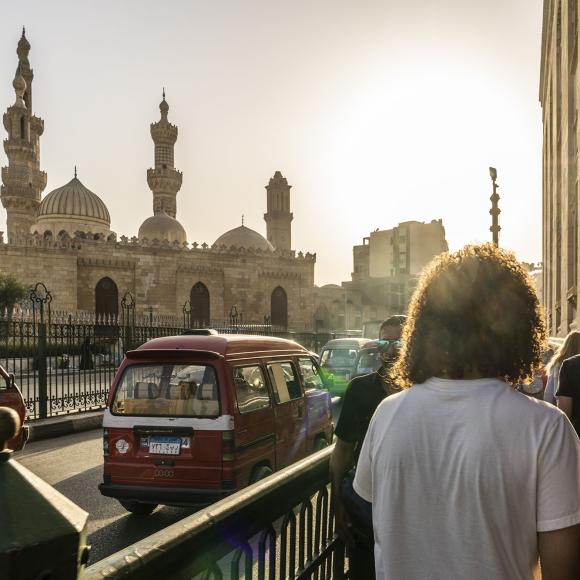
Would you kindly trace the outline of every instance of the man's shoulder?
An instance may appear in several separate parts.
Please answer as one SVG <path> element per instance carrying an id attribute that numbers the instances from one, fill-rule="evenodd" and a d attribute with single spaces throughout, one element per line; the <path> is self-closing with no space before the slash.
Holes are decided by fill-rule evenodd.
<path id="1" fill-rule="evenodd" d="M 352 379 L 349 383 L 347 390 L 352 393 L 367 389 L 371 386 L 376 384 L 380 384 L 378 376 L 376 372 L 358 376 Z"/>
<path id="2" fill-rule="evenodd" d="M 580 369 L 580 353 L 579 355 L 575 355 L 571 357 L 564 360 L 561 365 L 561 371 L 562 369 L 571 370 L 576 370 Z"/>

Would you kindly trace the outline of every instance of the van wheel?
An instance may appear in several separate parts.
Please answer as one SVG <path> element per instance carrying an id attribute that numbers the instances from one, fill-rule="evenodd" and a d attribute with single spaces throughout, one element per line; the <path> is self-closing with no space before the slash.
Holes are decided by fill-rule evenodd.
<path id="1" fill-rule="evenodd" d="M 325 437 L 321 436 L 320 436 L 315 439 L 313 446 L 313 452 L 316 452 L 328 447 L 328 443 Z"/>
<path id="2" fill-rule="evenodd" d="M 271 475 L 273 472 L 271 468 L 267 466 L 259 466 L 253 470 L 252 475 L 250 479 L 250 484 L 256 483 L 256 482 L 261 480 Z"/>
<path id="3" fill-rule="evenodd" d="M 139 515 L 148 515 L 152 513 L 156 508 L 158 504 L 143 503 L 135 501 L 119 500 L 120 504 L 128 511 L 134 514 Z"/>

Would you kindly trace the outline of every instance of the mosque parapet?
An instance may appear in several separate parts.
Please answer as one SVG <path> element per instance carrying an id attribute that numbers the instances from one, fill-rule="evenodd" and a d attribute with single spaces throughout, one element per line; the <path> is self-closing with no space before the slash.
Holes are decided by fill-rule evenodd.
<path id="1" fill-rule="evenodd" d="M 260 248 L 229 245 L 221 245 L 193 242 L 193 243 L 163 240 L 123 236 L 118 237 L 114 232 L 107 236 L 101 233 L 95 234 L 88 232 L 76 231 L 72 237 L 65 231 L 55 236 L 51 231 L 47 231 L 42 234 L 36 232 L 32 234 L 23 234 L 10 241 L 10 246 L 24 246 L 51 249 L 78 251 L 84 246 L 96 244 L 106 244 L 113 247 L 138 248 L 145 250 L 156 250 L 161 249 L 194 254 L 195 253 L 242 256 L 271 257 L 302 262 L 316 263 L 316 253 L 281 250 L 265 250 Z M 0 232 L 0 245 L 9 246 L 4 236 L 4 232 Z"/>

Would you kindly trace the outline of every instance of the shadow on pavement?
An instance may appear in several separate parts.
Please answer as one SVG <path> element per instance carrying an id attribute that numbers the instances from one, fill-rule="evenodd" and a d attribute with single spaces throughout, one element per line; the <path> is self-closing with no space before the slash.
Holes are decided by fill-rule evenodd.
<path id="1" fill-rule="evenodd" d="M 94 563 L 192 514 L 200 508 L 159 507 L 150 516 L 139 516 L 130 514 L 115 500 L 101 495 L 97 487 L 102 478 L 102 465 L 82 472 L 58 483 L 53 487 L 90 514 L 88 527 L 89 531 L 88 543 L 92 546 L 89 565 Z"/>

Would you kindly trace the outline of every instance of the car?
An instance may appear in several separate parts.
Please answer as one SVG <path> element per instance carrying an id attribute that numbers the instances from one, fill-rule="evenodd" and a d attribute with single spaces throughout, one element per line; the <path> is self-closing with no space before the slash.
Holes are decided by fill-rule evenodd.
<path id="1" fill-rule="evenodd" d="M 320 357 L 320 366 L 330 384 L 329 388 L 332 395 L 337 396 L 343 396 L 349 383 L 359 350 L 370 341 L 370 339 L 358 338 L 341 338 L 328 341 L 321 350 Z"/>
<path id="2" fill-rule="evenodd" d="M 274 337 L 230 335 L 183 335 L 153 339 L 127 354 L 113 380 L 103 420 L 103 445 L 104 461 L 103 482 L 98 486 L 103 495 L 115 498 L 130 512 L 143 515 L 151 513 L 157 505 L 206 505 L 247 486 L 332 443 L 333 433 L 331 398 L 317 363 L 307 350 L 295 342 Z"/>
<path id="3" fill-rule="evenodd" d="M 18 451 L 24 448 L 29 436 L 29 429 L 25 422 L 27 415 L 26 406 L 21 392 L 15 383 L 13 374 L 9 373 L 0 365 L 0 406 L 11 408 L 17 413 L 20 419 L 20 428 L 16 435 L 8 443 L 8 448 L 14 451 Z"/>

